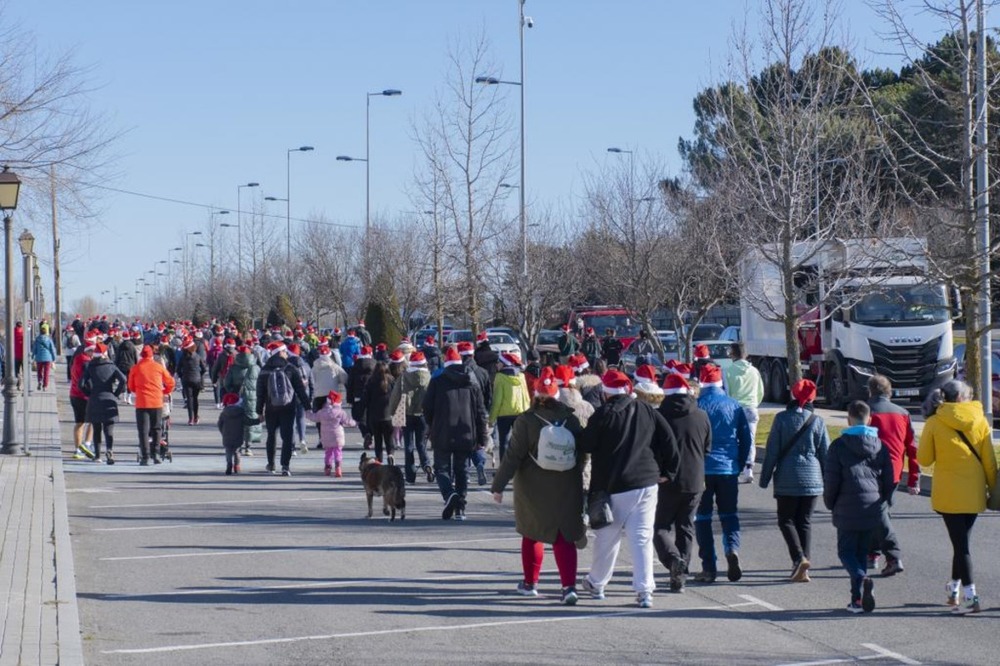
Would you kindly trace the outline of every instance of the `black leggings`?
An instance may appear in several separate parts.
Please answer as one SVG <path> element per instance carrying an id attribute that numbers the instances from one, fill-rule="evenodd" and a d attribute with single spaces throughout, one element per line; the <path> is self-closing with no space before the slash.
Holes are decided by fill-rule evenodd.
<path id="1" fill-rule="evenodd" d="M 106 449 L 109 453 L 113 451 L 114 435 L 114 422 L 108 422 L 100 423 L 92 423 L 93 431 L 93 440 L 95 457 L 99 457 L 103 433 L 103 438 L 106 442 Z"/>
<path id="2" fill-rule="evenodd" d="M 793 564 L 797 566 L 802 559 L 809 559 L 811 542 L 811 519 L 817 498 L 813 496 L 776 496 L 778 526 L 786 542 Z"/>
<path id="3" fill-rule="evenodd" d="M 941 513 L 953 548 L 953 554 L 951 578 L 955 580 L 960 580 L 963 586 L 973 585 L 972 561 L 970 552 L 969 539 L 972 528 L 977 518 L 977 514 L 955 514 Z"/>
<path id="4" fill-rule="evenodd" d="M 393 427 L 390 419 L 385 421 L 377 421 L 370 423 L 372 433 L 374 440 L 375 456 L 379 461 L 383 461 L 383 448 L 388 455 L 393 455 L 395 448 L 395 444 L 393 438 Z"/>
<path id="5" fill-rule="evenodd" d="M 187 406 L 187 410 L 190 422 L 198 418 L 198 398 L 202 388 L 201 383 L 184 383 L 183 390 L 185 399 Z"/>

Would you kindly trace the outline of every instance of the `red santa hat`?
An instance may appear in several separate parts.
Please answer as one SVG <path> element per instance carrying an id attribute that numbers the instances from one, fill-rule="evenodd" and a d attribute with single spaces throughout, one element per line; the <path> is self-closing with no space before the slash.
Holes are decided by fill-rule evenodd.
<path id="1" fill-rule="evenodd" d="M 435 344 L 435 339 L 433 335 L 429 335 L 425 337 L 424 346 L 434 346 Z"/>
<path id="2" fill-rule="evenodd" d="M 192 349 L 196 346 L 194 340 L 190 337 L 183 337 L 181 344 L 181 349 Z"/>
<path id="3" fill-rule="evenodd" d="M 194 334 L 195 339 L 199 339 L 203 338 L 203 334 L 201 330 L 196 330 Z"/>
<path id="4" fill-rule="evenodd" d="M 478 343 L 488 342 L 488 338 L 487 333 L 484 331 L 478 334 L 476 339 Z"/>
<path id="5" fill-rule="evenodd" d="M 637 367 L 634 374 L 636 381 L 641 381 L 656 382 L 656 371 L 655 367 L 649 364 L 643 364 Z"/>
<path id="6" fill-rule="evenodd" d="M 463 341 L 458 343 L 457 347 L 458 353 L 462 356 L 468 356 L 474 354 L 474 347 L 472 343 L 467 341 Z"/>
<path id="7" fill-rule="evenodd" d="M 426 358 L 424 354 L 420 351 L 416 351 L 411 354 L 409 361 L 409 366 L 417 368 L 426 366 Z"/>
<path id="8" fill-rule="evenodd" d="M 222 398 L 222 402 L 223 406 L 231 406 L 239 404 L 241 400 L 239 393 L 233 392 L 224 394 Z"/>
<path id="9" fill-rule="evenodd" d="M 567 365 L 558 365 L 554 371 L 554 375 L 558 384 L 563 387 L 568 387 L 575 383 L 575 375 L 572 368 Z"/>
<path id="10" fill-rule="evenodd" d="M 502 352 L 500 355 L 500 359 L 504 366 L 520 368 L 523 366 L 522 360 L 517 353 L 509 352 Z"/>
<path id="11" fill-rule="evenodd" d="M 366 345 L 361 348 L 360 352 L 357 356 L 357 358 L 362 359 L 371 359 L 373 356 L 373 351 L 371 346 Z"/>
<path id="12" fill-rule="evenodd" d="M 402 351 L 396 348 L 389 356 L 389 363 L 396 364 L 402 363 L 406 360 Z"/>
<path id="13" fill-rule="evenodd" d="M 301 348 L 299 344 L 295 343 L 287 344 L 287 348 L 289 353 L 297 356 L 300 355 Z"/>
<path id="14" fill-rule="evenodd" d="M 341 330 L 339 327 L 335 327 L 333 330 L 333 335 L 336 336 L 340 336 L 341 334 Z"/>
<path id="15" fill-rule="evenodd" d="M 610 396 L 623 395 L 628 395 L 632 393 L 632 384 L 626 375 L 620 371 L 615 369 L 609 369 L 602 378 L 603 390 L 605 394 Z"/>
<path id="16" fill-rule="evenodd" d="M 679 374 L 674 372 L 667 375 L 663 383 L 664 395 L 687 394 L 690 392 L 690 384 Z"/>
<path id="17" fill-rule="evenodd" d="M 699 344 L 694 347 L 694 360 L 705 360 L 710 359 L 710 354 L 707 345 L 703 344 Z"/>
<path id="18" fill-rule="evenodd" d="M 459 352 L 453 347 L 448 347 L 445 352 L 443 365 L 446 367 L 462 363 L 462 361 Z"/>
<path id="19" fill-rule="evenodd" d="M 139 330 L 135 330 L 131 332 L 130 337 L 135 340 L 138 340 L 142 338 L 142 334 Z"/>
<path id="20" fill-rule="evenodd" d="M 359 319 L 357 325 L 357 326 L 362 327 L 366 326 L 365 325 L 365 321 L 363 319 Z"/>
<path id="21" fill-rule="evenodd" d="M 704 387 L 716 387 L 721 388 L 723 385 L 721 368 L 714 364 L 709 363 L 702 367 L 699 376 L 699 382 Z"/>
<path id="22" fill-rule="evenodd" d="M 581 374 L 591 366 L 583 354 L 574 354 L 569 359 L 569 364 L 576 374 Z"/>
<path id="23" fill-rule="evenodd" d="M 329 345 L 325 341 L 318 346 L 318 353 L 321 355 L 331 355 L 331 349 Z"/>
<path id="24" fill-rule="evenodd" d="M 224 348 L 227 349 L 235 349 L 236 347 L 235 340 L 231 338 L 225 340 Z"/>
<path id="25" fill-rule="evenodd" d="M 534 387 L 536 395 L 540 395 L 550 397 L 554 397 L 558 395 L 559 386 L 554 373 L 551 367 L 547 366 L 542 369 L 538 379 L 535 383 Z"/>
<path id="26" fill-rule="evenodd" d="M 273 354 L 278 353 L 283 351 L 287 351 L 286 345 L 281 341 L 276 340 L 269 343 L 266 348 L 269 352 Z"/>
<path id="27" fill-rule="evenodd" d="M 250 352 L 250 348 L 245 344 L 244 344 L 237 347 L 237 353 L 242 354 L 248 353 Z"/>
<path id="28" fill-rule="evenodd" d="M 333 405 L 340 405 L 342 402 L 342 397 L 340 393 L 334 390 L 333 390 L 328 393 L 327 400 Z"/>
<path id="29" fill-rule="evenodd" d="M 674 368 L 674 372 L 679 375 L 685 379 L 691 379 L 691 376 L 693 369 L 692 365 L 688 364 L 682 364 L 678 363 Z"/>
<path id="30" fill-rule="evenodd" d="M 571 327 L 567 324 L 563 324 L 560 329 L 564 332 L 569 332 L 570 328 Z"/>
<path id="31" fill-rule="evenodd" d="M 589 336 L 595 335 L 595 329 L 592 327 L 588 327 L 585 329 L 585 333 L 588 337 Z"/>

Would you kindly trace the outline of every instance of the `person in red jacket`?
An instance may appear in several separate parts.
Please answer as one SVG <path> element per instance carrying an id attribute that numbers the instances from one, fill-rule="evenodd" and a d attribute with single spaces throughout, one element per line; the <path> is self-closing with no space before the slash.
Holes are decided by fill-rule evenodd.
<path id="1" fill-rule="evenodd" d="M 96 345 L 96 338 L 87 338 L 76 350 L 70 363 L 70 377 L 69 396 L 74 418 L 74 428 L 73 432 L 75 446 L 74 457 L 78 459 L 94 457 L 92 449 L 87 441 L 90 435 L 91 427 L 86 421 L 86 413 L 88 397 L 81 388 L 80 384 L 85 368 L 92 358 Z"/>
<path id="2" fill-rule="evenodd" d="M 879 439 L 888 451 L 893 471 L 894 488 L 900 483 L 902 473 L 904 453 L 908 464 L 907 488 L 911 495 L 919 494 L 920 469 L 916 459 L 916 449 L 914 433 L 909 412 L 891 402 L 892 388 L 890 379 L 877 373 L 868 380 L 868 388 L 870 396 L 869 405 L 871 409 L 871 426 L 878 430 Z M 879 554 L 884 554 L 887 562 L 880 575 L 887 578 L 903 571 L 900 546 L 891 524 L 889 509 L 891 502 L 891 493 L 882 515 L 882 527 L 877 532 L 869 557 L 869 570 L 877 569 Z"/>
<path id="3" fill-rule="evenodd" d="M 21 388 L 21 374 L 23 363 L 24 352 L 23 348 L 24 338 L 24 329 L 21 321 L 16 321 L 14 331 L 14 352 L 13 356 L 15 360 L 15 377 L 17 380 L 17 389 Z"/>

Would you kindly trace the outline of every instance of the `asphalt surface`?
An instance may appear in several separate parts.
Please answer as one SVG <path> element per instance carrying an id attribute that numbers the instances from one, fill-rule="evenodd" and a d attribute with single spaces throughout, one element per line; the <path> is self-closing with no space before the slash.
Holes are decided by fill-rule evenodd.
<path id="1" fill-rule="evenodd" d="M 741 486 L 744 577 L 740 583 L 691 584 L 682 596 L 666 592 L 666 572 L 657 564 L 658 591 L 653 610 L 637 609 L 630 584 L 630 560 L 626 544 L 605 602 L 583 597 L 575 608 L 558 604 L 559 581 L 548 551 L 538 598 L 522 598 L 513 593 L 520 576 L 520 539 L 514 531 L 509 492 L 502 507 L 494 504 L 486 488 L 471 488 L 467 522 L 441 521 L 442 500 L 435 486 L 420 480 L 408 489 L 406 521 L 365 520 L 366 505 L 357 470 L 361 437 L 349 430 L 344 479 L 325 478 L 319 450 L 292 459 L 292 478 L 265 475 L 262 445 L 240 475 L 227 478 L 215 421 L 217 410 L 205 402 L 200 426 L 174 425 L 171 434 L 174 462 L 140 469 L 134 459 L 136 438 L 131 407 L 122 407 L 124 422 L 118 426 L 116 466 L 69 460 L 65 466 L 84 651 L 88 664 L 133 664 L 568 663 L 799 664 L 995 664 L 1000 611 L 1000 574 L 993 565 L 1000 542 L 1000 514 L 982 515 L 972 535 L 977 584 L 987 611 L 975 616 L 953 617 L 943 604 L 951 552 L 941 520 L 929 509 L 929 498 L 897 494 L 896 527 L 904 546 L 906 573 L 876 582 L 877 609 L 873 615 L 847 615 L 848 581 L 835 556 L 835 533 L 824 509 L 815 516 L 812 584 L 787 584 L 791 563 L 777 528 L 771 491 Z M 70 416 L 63 405 L 63 442 L 71 442 Z M 588 569 L 590 549 L 579 552 L 581 577 Z"/>

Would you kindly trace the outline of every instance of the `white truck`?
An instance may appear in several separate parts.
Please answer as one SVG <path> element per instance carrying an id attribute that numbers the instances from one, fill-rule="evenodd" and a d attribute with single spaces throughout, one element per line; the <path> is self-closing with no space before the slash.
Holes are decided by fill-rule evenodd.
<path id="1" fill-rule="evenodd" d="M 801 353 L 799 361 L 804 377 L 814 380 L 830 405 L 841 409 L 851 399 L 867 399 L 867 379 L 877 372 L 890 378 L 894 399 L 921 401 L 928 392 L 954 377 L 956 362 L 953 353 L 952 312 L 945 286 L 927 280 L 926 241 L 911 238 L 861 239 L 793 243 L 791 252 L 795 266 L 795 311 L 800 315 L 799 338 Z M 778 247 L 766 247 L 754 253 L 741 264 L 741 301 L 742 333 L 749 359 L 761 372 L 765 385 L 765 401 L 787 402 L 789 395 L 781 273 L 776 265 Z"/>

